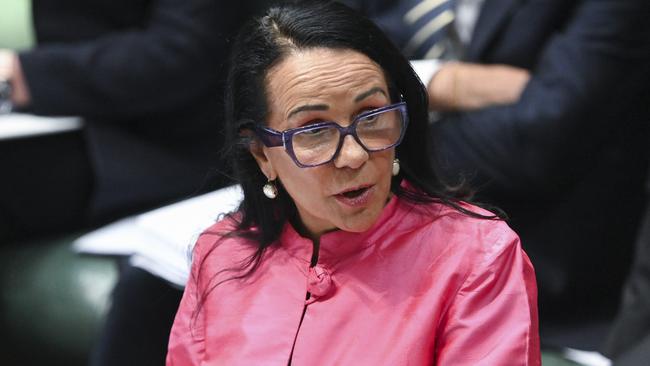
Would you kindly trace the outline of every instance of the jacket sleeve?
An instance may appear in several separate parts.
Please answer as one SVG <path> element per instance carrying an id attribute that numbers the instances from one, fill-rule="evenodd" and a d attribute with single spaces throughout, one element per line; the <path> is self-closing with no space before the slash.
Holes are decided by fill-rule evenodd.
<path id="1" fill-rule="evenodd" d="M 208 0 L 156 0 L 152 2 L 148 19 L 142 27 L 113 32 L 96 39 L 74 43 L 48 43 L 19 55 L 32 99 L 30 111 L 41 114 L 118 118 L 122 116 L 134 117 L 156 111 L 163 111 L 193 100 L 214 86 L 225 58 L 227 37 L 240 20 L 240 11 L 237 5 L 225 5 L 221 2 Z"/>
<path id="2" fill-rule="evenodd" d="M 540 365 L 541 361 L 538 330 L 537 300 L 534 270 L 528 258 L 521 248 L 518 237 L 510 230 L 506 228 L 498 237 L 488 237 L 484 243 L 485 251 L 474 258 L 474 264 L 448 309 L 438 328 L 438 342 L 436 350 L 436 365 L 477 366 L 523 366 Z"/>
<path id="3" fill-rule="evenodd" d="M 650 33 L 647 20 L 649 4 L 646 0 L 587 0 L 580 2 L 566 27 L 551 37 L 544 47 L 531 79 L 517 103 L 446 115 L 432 127 L 433 144 L 442 156 L 441 162 L 448 172 L 462 171 L 477 174 L 476 179 L 482 184 L 487 182 L 494 183 L 510 194 L 520 192 L 524 194 L 531 188 L 540 191 L 569 177 L 578 165 L 575 161 L 585 161 L 612 132 L 621 127 L 620 122 L 628 124 L 633 121 L 625 120 L 625 113 L 640 105 L 634 96 L 648 83 L 647 65 L 650 61 Z"/>
<path id="4" fill-rule="evenodd" d="M 205 337 L 204 320 L 201 301 L 200 274 L 199 270 L 203 261 L 203 257 L 200 253 L 200 246 L 198 242 L 194 249 L 191 273 L 187 284 L 172 327 L 169 339 L 168 351 L 166 361 L 166 366 L 181 366 L 200 365 L 205 352 Z"/>

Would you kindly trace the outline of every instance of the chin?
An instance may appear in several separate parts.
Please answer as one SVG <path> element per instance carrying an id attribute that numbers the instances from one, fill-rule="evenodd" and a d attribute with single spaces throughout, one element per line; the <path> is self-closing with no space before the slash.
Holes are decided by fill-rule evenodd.
<path id="1" fill-rule="evenodd" d="M 370 229 L 377 221 L 381 213 L 381 209 L 380 211 L 374 214 L 370 214 L 363 212 L 358 215 L 363 215 L 363 219 L 359 220 L 356 220 L 353 218 L 344 219 L 344 223 L 347 224 L 339 228 L 345 231 L 359 233 L 364 232 Z M 369 216 L 373 218 L 371 220 Z"/>

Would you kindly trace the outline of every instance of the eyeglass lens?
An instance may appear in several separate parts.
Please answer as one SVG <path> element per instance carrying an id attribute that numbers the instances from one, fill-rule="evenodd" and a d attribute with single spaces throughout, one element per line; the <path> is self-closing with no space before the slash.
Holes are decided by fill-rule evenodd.
<path id="1" fill-rule="evenodd" d="M 318 165 L 332 160 L 337 151 L 341 137 L 341 132 L 337 127 L 329 125 L 298 132 L 293 135 L 292 140 L 293 151 L 297 160 L 303 165 Z M 356 121 L 356 134 L 363 147 L 369 151 L 377 151 L 385 149 L 397 143 L 400 137 L 403 124 L 401 114 L 399 110 L 394 109 L 364 117 Z"/>

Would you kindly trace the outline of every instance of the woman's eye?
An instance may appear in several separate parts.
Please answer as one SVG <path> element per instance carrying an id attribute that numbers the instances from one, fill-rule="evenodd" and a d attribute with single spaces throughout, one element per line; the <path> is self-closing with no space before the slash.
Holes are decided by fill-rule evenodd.
<path id="1" fill-rule="evenodd" d="M 375 106 L 371 107 L 365 108 L 358 113 L 358 116 L 362 116 L 369 113 L 373 113 L 372 112 L 384 107 L 385 106 Z M 375 114 L 365 117 L 362 117 L 362 119 L 367 120 L 371 120 L 375 118 L 376 118 L 377 115 Z"/>
<path id="2" fill-rule="evenodd" d="M 359 119 L 359 123 L 360 121 L 363 125 L 370 126 L 371 126 L 377 122 L 379 118 L 379 114 L 374 114 L 372 115 L 366 116 Z"/>
<path id="3" fill-rule="evenodd" d="M 311 126 L 324 122 L 324 120 L 322 119 L 312 119 L 314 120 L 309 120 L 303 123 L 301 123 L 297 126 L 300 128 L 303 127 L 307 127 Z"/>
<path id="4" fill-rule="evenodd" d="M 329 129 L 325 127 L 321 128 L 316 128 L 308 130 L 301 132 L 303 134 L 311 136 L 316 136 L 323 135 L 327 133 Z"/>
<path id="5" fill-rule="evenodd" d="M 337 130 L 331 126 L 321 126 L 323 127 L 318 127 L 301 131 L 297 134 L 305 138 L 329 138 L 332 134 L 336 134 Z"/>

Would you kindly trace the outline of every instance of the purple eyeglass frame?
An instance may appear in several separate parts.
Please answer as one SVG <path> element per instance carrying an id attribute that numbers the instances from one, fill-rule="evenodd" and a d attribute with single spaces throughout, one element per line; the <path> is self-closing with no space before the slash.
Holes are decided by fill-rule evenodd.
<path id="1" fill-rule="evenodd" d="M 386 150 L 399 145 L 403 139 L 409 122 L 408 117 L 406 102 L 400 102 L 363 113 L 355 117 L 351 124 L 346 127 L 340 126 L 338 123 L 331 121 L 320 122 L 312 125 L 279 131 L 256 124 L 253 129 L 255 133 L 266 147 L 276 147 L 283 146 L 287 153 L 298 167 L 303 168 L 315 167 L 326 164 L 334 160 L 338 155 L 343 145 L 343 141 L 347 135 L 352 135 L 356 142 L 367 152 L 376 152 Z M 310 165 L 303 164 L 299 162 L 293 149 L 292 140 L 294 134 L 305 131 L 321 128 L 327 126 L 332 126 L 338 129 L 340 136 L 337 148 L 331 159 L 318 164 Z M 360 140 L 356 132 L 356 126 L 360 120 L 378 114 L 393 110 L 399 110 L 401 115 L 402 127 L 400 135 L 398 139 L 395 143 L 381 149 L 368 149 Z"/>

